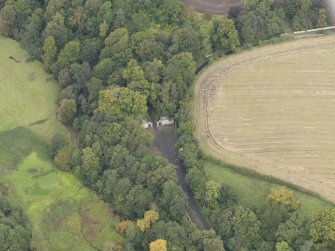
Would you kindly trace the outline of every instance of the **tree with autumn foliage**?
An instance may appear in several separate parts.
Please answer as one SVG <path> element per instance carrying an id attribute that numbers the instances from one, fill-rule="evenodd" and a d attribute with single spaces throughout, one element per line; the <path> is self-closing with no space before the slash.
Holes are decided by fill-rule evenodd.
<path id="1" fill-rule="evenodd" d="M 150 251 L 167 251 L 167 241 L 162 239 L 158 239 L 158 240 L 151 242 L 149 246 L 150 247 Z"/>
<path id="2" fill-rule="evenodd" d="M 137 227 L 143 232 L 149 228 L 150 228 L 151 225 L 159 219 L 159 213 L 154 210 L 148 210 L 150 211 L 146 211 L 144 215 L 144 219 L 141 219 L 137 220 Z"/>
<path id="3" fill-rule="evenodd" d="M 122 235 L 124 235 L 128 227 L 131 222 L 130 220 L 124 220 L 126 221 L 122 221 L 118 223 L 116 227 L 118 232 Z"/>
<path id="4" fill-rule="evenodd" d="M 296 197 L 293 192 L 289 190 L 284 187 L 279 187 L 281 188 L 272 189 L 271 193 L 269 194 L 268 199 L 269 203 L 275 205 L 281 205 L 291 211 L 294 211 L 300 208 L 300 202 Z"/>

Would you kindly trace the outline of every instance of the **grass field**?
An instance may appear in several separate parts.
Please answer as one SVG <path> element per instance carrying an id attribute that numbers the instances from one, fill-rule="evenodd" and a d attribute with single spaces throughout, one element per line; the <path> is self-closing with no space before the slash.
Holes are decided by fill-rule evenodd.
<path id="1" fill-rule="evenodd" d="M 210 180 L 213 180 L 225 185 L 231 187 L 233 191 L 237 196 L 239 201 L 243 204 L 249 207 L 259 207 L 266 203 L 267 198 L 272 188 L 276 188 L 280 186 L 278 185 L 261 179 L 256 177 L 252 177 L 247 175 L 241 174 L 223 165 L 214 163 L 211 161 L 205 161 L 204 164 L 205 170 L 207 175 Z M 323 207 L 329 206 L 331 205 L 315 197 L 293 190 L 295 194 L 301 202 L 301 210 L 304 216 L 309 219 L 314 215 L 317 210 Z"/>
<path id="2" fill-rule="evenodd" d="M 196 86 L 196 96 L 194 104 L 194 120 L 197 126 L 197 131 L 196 135 L 204 152 L 231 164 L 242 167 L 246 167 L 266 175 L 275 177 L 316 193 L 335 203 L 335 112 L 335 85 L 334 81 L 335 73 L 335 35 L 326 37 L 312 38 L 259 48 L 223 59 L 212 66 L 199 77 Z"/>
<path id="3" fill-rule="evenodd" d="M 0 115 L 1 119 L 0 126 L 0 179 L 12 187 L 13 193 L 23 204 L 31 224 L 33 236 L 32 244 L 33 250 L 76 250 L 80 251 L 93 250 L 101 250 L 110 246 L 120 239 L 114 229 L 117 219 L 109 205 L 98 199 L 95 194 L 84 187 L 75 177 L 70 174 L 57 171 L 48 155 L 48 149 L 47 145 L 52 136 L 57 132 L 67 134 L 66 130 L 55 118 L 58 89 L 57 84 L 50 80 L 51 76 L 44 72 L 42 64 L 35 62 L 27 62 L 29 55 L 14 41 L 0 36 Z"/>

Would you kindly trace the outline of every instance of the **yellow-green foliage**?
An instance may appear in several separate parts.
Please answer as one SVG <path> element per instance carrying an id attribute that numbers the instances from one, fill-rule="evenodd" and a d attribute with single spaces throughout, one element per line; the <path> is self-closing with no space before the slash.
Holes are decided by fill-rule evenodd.
<path id="1" fill-rule="evenodd" d="M 292 211 L 296 210 L 300 208 L 300 202 L 296 197 L 292 191 L 288 190 L 284 187 L 279 187 L 281 188 L 276 188 L 271 190 L 271 192 L 268 197 L 268 199 L 269 203 L 274 204 L 281 205 Z"/>
<path id="2" fill-rule="evenodd" d="M 162 239 L 159 239 L 150 243 L 150 251 L 167 251 L 167 241 Z"/>
<path id="3" fill-rule="evenodd" d="M 209 204 L 213 203 L 219 196 L 220 192 L 221 184 L 215 181 L 211 180 L 209 180 L 206 184 L 206 197 Z"/>
<path id="4" fill-rule="evenodd" d="M 146 211 L 144 215 L 144 219 L 141 219 L 137 220 L 137 227 L 143 232 L 151 227 L 151 225 L 159 219 L 159 213 L 154 210 L 148 210 L 150 211 Z"/>

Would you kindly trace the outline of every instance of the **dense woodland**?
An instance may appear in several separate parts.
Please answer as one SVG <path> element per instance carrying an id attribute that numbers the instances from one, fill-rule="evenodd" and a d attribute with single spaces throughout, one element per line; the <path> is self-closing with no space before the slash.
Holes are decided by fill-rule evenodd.
<path id="1" fill-rule="evenodd" d="M 275 3 L 271 0 L 249 0 L 244 10 L 230 13 L 230 18 L 211 17 L 207 14 L 200 18 L 178 0 L 70 0 L 0 0 L 0 30 L 2 34 L 18 40 L 34 59 L 42 60 L 46 68 L 58 82 L 61 88 L 57 118 L 66 125 L 71 126 L 80 133 L 75 144 L 57 133 L 51 142 L 50 153 L 58 169 L 73 172 L 85 185 L 94 190 L 110 203 L 123 220 L 118 226 L 118 230 L 124 237 L 123 241 L 115 246 L 115 250 L 151 250 L 163 250 L 156 247 L 165 247 L 169 250 L 205 250 L 209 251 L 230 250 L 311 250 L 311 247 L 335 247 L 335 236 L 326 231 L 335 224 L 335 213 L 333 209 L 325 209 L 319 212 L 310 223 L 303 219 L 299 210 L 299 201 L 288 190 L 280 189 L 272 192 L 265 208 L 251 209 L 241 206 L 230 189 L 207 179 L 202 166 L 202 156 L 193 134 L 191 114 L 192 88 L 196 69 L 208 60 L 274 39 L 289 29 L 296 30 L 325 26 L 329 23 L 327 10 L 309 0 L 285 0 L 281 3 Z M 146 118 L 149 109 L 157 115 L 174 116 L 178 122 L 178 150 L 187 172 L 187 180 L 214 230 L 202 231 L 188 221 L 186 195 L 178 184 L 175 168 L 164 159 L 151 153 L 152 135 L 141 127 L 141 121 Z"/>
<path id="2" fill-rule="evenodd" d="M 30 231 L 26 216 L 25 215 L 22 208 L 18 204 L 13 198 L 9 196 L 8 186 L 7 188 L 5 184 L 0 183 L 0 250 L 3 251 L 11 250 L 20 251 L 18 250 L 26 251 L 30 250 L 31 231 Z"/>

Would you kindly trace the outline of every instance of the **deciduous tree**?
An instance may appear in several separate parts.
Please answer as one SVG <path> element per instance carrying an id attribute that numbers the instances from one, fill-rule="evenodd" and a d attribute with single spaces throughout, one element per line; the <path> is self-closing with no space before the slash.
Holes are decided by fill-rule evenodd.
<path id="1" fill-rule="evenodd" d="M 335 248 L 335 209 L 333 208 L 324 208 L 320 210 L 319 210 L 313 218 L 312 221 L 310 225 L 310 234 L 314 243 L 318 246 L 329 248 Z"/>
<path id="2" fill-rule="evenodd" d="M 159 239 L 150 243 L 150 248 L 149 246 L 150 251 L 167 251 L 167 241 L 162 239 Z"/>
<path id="3" fill-rule="evenodd" d="M 71 158 L 75 148 L 72 144 L 68 144 L 70 145 L 65 146 L 58 151 L 54 159 L 54 164 L 55 162 L 56 167 L 63 171 L 69 171 L 72 169 L 71 162 Z"/>
<path id="4" fill-rule="evenodd" d="M 293 192 L 289 190 L 284 187 L 279 187 L 281 188 L 272 189 L 272 190 L 268 197 L 268 200 L 270 204 L 279 205 L 281 205 L 285 207 L 289 210 L 292 211 L 296 210 L 300 208 L 300 202 L 295 196 Z"/>

